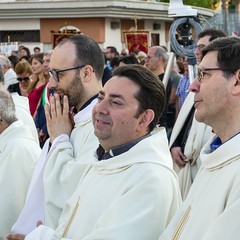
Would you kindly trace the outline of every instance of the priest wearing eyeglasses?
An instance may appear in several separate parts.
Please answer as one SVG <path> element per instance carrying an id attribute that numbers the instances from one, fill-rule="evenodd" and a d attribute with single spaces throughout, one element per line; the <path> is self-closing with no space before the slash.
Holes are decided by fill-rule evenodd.
<path id="1" fill-rule="evenodd" d="M 169 225 L 160 238 L 160 240 L 184 240 L 188 239 L 201 240 L 214 240 L 239 239 L 240 233 L 239 223 L 240 207 L 240 119 L 240 39 L 235 37 L 227 38 L 228 37 L 215 40 L 203 49 L 203 57 L 198 67 L 198 74 L 189 89 L 194 93 L 194 105 L 196 109 L 195 117 L 197 121 L 209 125 L 214 131 L 216 135 L 211 138 L 204 146 L 200 153 L 200 157 L 202 164 L 195 179 L 186 199 Z"/>
<path id="2" fill-rule="evenodd" d="M 48 131 L 50 137 L 45 143 L 40 156 L 28 193 L 28 197 L 26 200 L 25 207 L 13 227 L 11 232 L 26 234 L 34 229 L 39 220 L 51 227 L 56 228 L 63 207 L 66 201 L 72 194 L 75 190 L 78 183 L 93 154 L 93 150 L 98 147 L 98 141 L 94 134 L 91 116 L 93 107 L 97 101 L 97 95 L 102 86 L 101 82 L 104 66 L 104 58 L 100 46 L 92 39 L 83 35 L 77 35 L 70 38 L 63 40 L 53 51 L 50 62 L 50 77 L 48 85 L 51 90 L 50 104 L 45 105 L 45 109 Z"/>

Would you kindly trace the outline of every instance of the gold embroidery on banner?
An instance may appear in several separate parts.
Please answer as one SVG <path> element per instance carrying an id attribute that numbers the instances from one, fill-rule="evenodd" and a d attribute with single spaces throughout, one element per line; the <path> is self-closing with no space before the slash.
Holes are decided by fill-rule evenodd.
<path id="1" fill-rule="evenodd" d="M 183 228 L 187 221 L 189 217 L 189 214 L 191 210 L 191 206 L 189 206 L 183 215 L 172 237 L 172 240 L 176 240 L 180 238 L 179 237 L 181 233 Z"/>
<path id="2" fill-rule="evenodd" d="M 68 222 L 63 233 L 62 238 L 65 238 L 66 237 L 70 227 L 75 216 L 77 212 L 79 205 L 80 195 L 75 206 Z"/>

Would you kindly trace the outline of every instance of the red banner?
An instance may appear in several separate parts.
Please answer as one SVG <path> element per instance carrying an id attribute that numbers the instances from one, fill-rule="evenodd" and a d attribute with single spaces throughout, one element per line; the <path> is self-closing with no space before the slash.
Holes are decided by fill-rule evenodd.
<path id="1" fill-rule="evenodd" d="M 124 31 L 123 33 L 124 35 L 125 43 L 129 51 L 129 52 L 138 51 L 142 51 L 146 53 L 148 52 L 149 44 L 149 32 L 147 31 Z"/>
<path id="2" fill-rule="evenodd" d="M 73 33 L 52 33 L 52 40 L 53 48 L 55 48 L 58 44 L 59 43 L 63 40 L 63 39 L 68 38 L 74 35 L 77 35 Z"/>

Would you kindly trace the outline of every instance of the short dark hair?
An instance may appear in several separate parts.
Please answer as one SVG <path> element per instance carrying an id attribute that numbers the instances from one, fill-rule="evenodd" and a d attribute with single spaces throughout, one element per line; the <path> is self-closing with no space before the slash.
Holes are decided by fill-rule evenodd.
<path id="1" fill-rule="evenodd" d="M 227 36 L 226 33 L 221 30 L 217 29 L 209 28 L 211 29 L 206 29 L 200 33 L 199 32 L 198 39 L 202 38 L 206 36 L 210 36 L 209 41 L 210 42 L 216 39 L 221 37 L 225 37 Z"/>
<path id="2" fill-rule="evenodd" d="M 224 70 L 225 77 L 227 78 L 231 76 L 239 69 L 240 69 L 240 38 L 234 37 L 226 37 L 222 38 L 219 38 L 215 40 L 210 43 L 203 49 L 202 53 L 203 57 L 209 52 L 213 51 L 217 51 L 217 59 L 218 65 L 220 68 L 227 69 L 231 69 L 229 70 Z"/>
<path id="3" fill-rule="evenodd" d="M 101 49 L 97 43 L 91 38 L 84 35 L 75 35 L 73 36 L 65 39 L 59 43 L 59 47 L 67 42 L 70 42 L 74 44 L 76 49 L 76 65 L 91 65 L 93 68 L 97 79 L 101 81 L 103 75 L 104 65 L 104 55 Z"/>
<path id="4" fill-rule="evenodd" d="M 13 65 L 14 69 L 19 61 L 18 57 L 14 55 L 10 55 L 9 57 L 8 55 L 8 58 Z"/>
<path id="5" fill-rule="evenodd" d="M 34 49 L 34 51 L 37 50 L 41 51 L 40 47 L 34 47 L 33 51 Z"/>
<path id="6" fill-rule="evenodd" d="M 135 97 L 139 102 L 139 115 L 143 112 L 148 109 L 152 109 L 155 114 L 153 121 L 149 125 L 149 132 L 151 132 L 157 124 L 165 107 L 166 101 L 166 96 L 164 86 L 162 82 L 149 70 L 145 66 L 140 65 L 132 64 L 134 65 L 129 64 L 124 66 L 119 67 L 113 72 L 113 76 L 125 77 L 132 81 L 140 86 L 140 90 Z"/>
<path id="7" fill-rule="evenodd" d="M 138 60 L 135 56 L 131 55 L 127 55 L 129 56 L 125 56 L 121 58 L 120 57 L 119 64 L 121 62 L 125 64 L 139 64 L 139 61 Z"/>
<path id="8" fill-rule="evenodd" d="M 111 54 L 112 53 L 115 53 L 117 56 L 118 52 L 116 48 L 117 47 L 112 46 L 108 46 L 107 48 L 106 46 L 106 49 L 110 49 Z"/>

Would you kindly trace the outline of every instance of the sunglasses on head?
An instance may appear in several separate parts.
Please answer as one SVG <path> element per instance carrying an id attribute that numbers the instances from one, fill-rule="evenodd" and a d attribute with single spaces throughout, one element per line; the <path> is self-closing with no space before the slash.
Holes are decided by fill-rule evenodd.
<path id="1" fill-rule="evenodd" d="M 28 77 L 21 78 L 19 77 L 16 79 L 19 81 L 27 81 L 31 79 Z"/>

